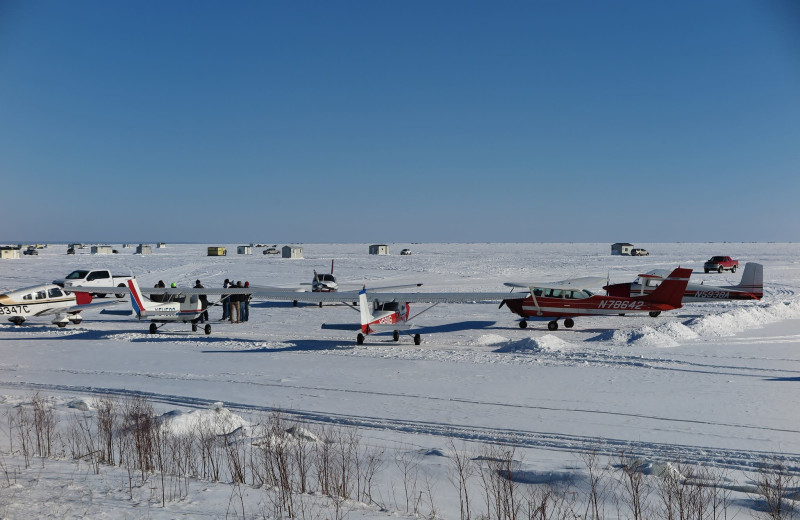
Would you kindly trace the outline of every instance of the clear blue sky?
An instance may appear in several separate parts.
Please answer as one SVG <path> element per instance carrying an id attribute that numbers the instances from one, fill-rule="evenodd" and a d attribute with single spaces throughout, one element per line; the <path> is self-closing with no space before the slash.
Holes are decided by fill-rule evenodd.
<path id="1" fill-rule="evenodd" d="M 3 0 L 0 4 L 0 242 L 35 241 L 309 242 L 618 241 L 800 241 L 800 3 L 792 1 L 657 1 L 383 2 L 53 1 Z"/>

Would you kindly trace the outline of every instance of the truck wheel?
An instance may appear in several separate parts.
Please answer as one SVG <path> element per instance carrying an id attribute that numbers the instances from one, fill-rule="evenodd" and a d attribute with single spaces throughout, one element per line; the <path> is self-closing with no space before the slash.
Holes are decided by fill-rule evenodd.
<path id="1" fill-rule="evenodd" d="M 731 272 L 734 273 L 735 273 L 737 269 L 737 267 L 735 264 L 733 267 L 732 265 Z"/>
<path id="2" fill-rule="evenodd" d="M 115 293 L 115 297 L 119 299 L 119 298 L 123 298 L 125 295 L 125 293 Z M 116 287 L 125 288 L 125 286 L 124 284 L 120 284 Z"/>
<path id="3" fill-rule="evenodd" d="M 720 265 L 717 270 L 718 273 L 722 273 L 723 271 L 723 267 Z"/>

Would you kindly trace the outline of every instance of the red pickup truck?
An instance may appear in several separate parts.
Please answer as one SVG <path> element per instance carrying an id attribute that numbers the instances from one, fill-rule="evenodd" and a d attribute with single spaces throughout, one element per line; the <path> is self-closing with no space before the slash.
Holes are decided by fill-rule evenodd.
<path id="1" fill-rule="evenodd" d="M 738 260 L 734 260 L 728 256 L 714 256 L 704 264 L 704 272 L 708 273 L 711 271 L 716 271 L 720 273 L 724 270 L 729 270 L 733 273 L 735 273 L 739 264 Z"/>

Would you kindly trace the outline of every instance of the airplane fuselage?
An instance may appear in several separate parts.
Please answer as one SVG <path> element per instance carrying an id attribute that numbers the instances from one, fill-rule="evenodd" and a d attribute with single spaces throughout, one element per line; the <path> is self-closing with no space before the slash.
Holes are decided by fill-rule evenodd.
<path id="1" fill-rule="evenodd" d="M 682 302 L 704 302 L 726 300 L 759 300 L 761 296 L 755 293 L 736 289 L 735 287 L 713 286 L 709 286 L 698 284 L 688 284 L 684 294 Z M 631 297 L 646 294 L 651 294 L 658 286 L 645 283 L 644 287 L 641 283 L 632 282 L 626 283 L 613 284 L 606 287 L 609 294 L 614 296 Z"/>
<path id="2" fill-rule="evenodd" d="M 674 309 L 675 307 L 665 303 L 656 303 L 633 298 L 594 295 L 587 298 L 577 299 L 571 299 L 560 297 L 550 297 L 538 296 L 535 300 L 530 296 L 524 299 L 506 300 L 506 304 L 511 311 L 524 318 L 561 318 L 597 315 L 609 315 L 648 312 L 660 312 Z"/>

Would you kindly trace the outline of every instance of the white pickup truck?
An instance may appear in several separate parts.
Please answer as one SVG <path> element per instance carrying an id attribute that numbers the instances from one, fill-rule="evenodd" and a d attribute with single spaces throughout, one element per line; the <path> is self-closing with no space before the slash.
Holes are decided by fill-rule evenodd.
<path id="1" fill-rule="evenodd" d="M 96 286 L 105 287 L 114 286 L 122 288 L 122 292 L 114 294 L 118 298 L 123 298 L 127 292 L 127 281 L 131 279 L 131 276 L 112 276 L 110 270 L 75 270 L 69 274 L 63 279 L 54 280 L 53 283 L 67 290 L 71 287 L 87 287 Z M 105 297 L 106 293 L 93 293 L 93 296 L 100 297 Z"/>

